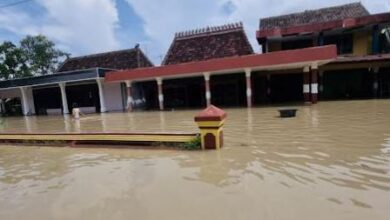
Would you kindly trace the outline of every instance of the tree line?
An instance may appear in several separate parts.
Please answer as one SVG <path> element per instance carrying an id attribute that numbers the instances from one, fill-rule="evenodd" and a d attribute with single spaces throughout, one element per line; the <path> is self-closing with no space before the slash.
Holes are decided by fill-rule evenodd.
<path id="1" fill-rule="evenodd" d="M 5 41 L 0 44 L 0 80 L 4 80 L 43 75 L 54 73 L 57 68 L 64 60 L 71 55 L 56 48 L 55 43 L 51 41 L 46 37 L 42 35 L 38 35 L 36 36 L 27 36 L 20 41 L 18 46 L 10 41 Z"/>

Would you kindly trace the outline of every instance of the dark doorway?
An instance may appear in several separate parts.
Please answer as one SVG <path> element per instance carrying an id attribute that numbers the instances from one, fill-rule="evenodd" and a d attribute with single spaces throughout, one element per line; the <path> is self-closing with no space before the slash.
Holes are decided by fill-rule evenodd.
<path id="1" fill-rule="evenodd" d="M 184 78 L 180 79 L 164 80 L 163 86 L 164 100 L 164 104 L 165 108 L 169 109 L 174 108 L 199 108 L 205 106 L 204 83 L 204 77 L 194 77 L 192 78 Z"/>
<path id="2" fill-rule="evenodd" d="M 20 98 L 5 98 L 7 99 L 3 99 L 4 103 L 4 108 L 5 112 L 1 115 L 4 116 L 21 116 L 23 115 L 22 111 L 22 107 L 21 100 Z"/>
<path id="3" fill-rule="evenodd" d="M 378 93 L 380 98 L 390 98 L 390 68 L 381 68 L 380 67 L 378 76 L 379 84 L 379 93 Z"/>
<path id="4" fill-rule="evenodd" d="M 295 102 L 303 102 L 303 74 L 301 73 L 294 74 L 277 74 L 271 75 L 270 82 L 270 98 L 272 103 Z"/>
<path id="5" fill-rule="evenodd" d="M 350 70 L 346 70 L 330 71 L 324 72 L 322 80 L 323 90 L 320 95 L 321 99 L 329 100 L 348 99 L 358 99 L 369 98 L 373 97 L 373 74 L 368 73 L 368 69 L 354 69 Z"/>
<path id="6" fill-rule="evenodd" d="M 269 98 L 267 94 L 267 90 L 269 85 L 269 83 L 267 79 L 267 75 L 263 74 L 264 75 L 254 73 L 253 75 L 252 73 L 252 91 L 253 103 L 256 105 L 260 105 L 269 103 Z"/>
<path id="7" fill-rule="evenodd" d="M 72 110 L 72 106 L 76 103 L 78 107 L 94 107 L 96 108 L 96 112 L 100 112 L 100 103 L 99 96 L 98 87 L 96 83 L 92 83 L 94 84 L 89 84 L 67 85 L 66 87 L 66 91 L 69 110 L 70 111 Z"/>
<path id="8" fill-rule="evenodd" d="M 60 88 L 58 87 L 47 87 L 45 88 L 35 88 L 33 89 L 33 93 L 34 103 L 37 115 L 43 115 L 47 114 L 47 109 L 62 109 L 62 104 Z"/>
<path id="9" fill-rule="evenodd" d="M 245 76 L 244 72 L 239 74 L 214 75 L 212 75 L 210 81 L 211 97 L 211 101 L 212 105 L 229 107 L 236 106 L 246 106 L 246 87 Z"/>
<path id="10" fill-rule="evenodd" d="M 153 81 L 138 82 L 132 87 L 134 87 L 132 91 L 134 102 L 135 100 L 134 109 L 151 110 L 155 110 L 159 109 L 158 92 L 157 82 L 155 80 Z"/>

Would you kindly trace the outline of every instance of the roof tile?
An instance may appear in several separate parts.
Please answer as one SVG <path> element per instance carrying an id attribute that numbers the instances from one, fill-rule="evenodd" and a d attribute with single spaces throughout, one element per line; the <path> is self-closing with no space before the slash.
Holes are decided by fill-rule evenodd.
<path id="1" fill-rule="evenodd" d="M 253 54 L 253 50 L 243 29 L 242 23 L 238 23 L 234 24 L 229 24 L 221 26 L 210 27 L 194 30 L 176 33 L 173 41 L 166 55 L 162 65 L 167 65 L 198 61 L 234 56 Z"/>
<path id="2" fill-rule="evenodd" d="M 265 30 L 277 28 L 282 28 L 307 24 L 312 23 L 319 23 L 337 20 L 342 20 L 348 18 L 361 17 L 370 15 L 366 8 L 359 2 L 353 3 L 331 7 L 323 8 L 315 10 L 308 10 L 303 12 L 290 14 L 279 16 L 264 18 L 260 19 L 260 30 Z"/>

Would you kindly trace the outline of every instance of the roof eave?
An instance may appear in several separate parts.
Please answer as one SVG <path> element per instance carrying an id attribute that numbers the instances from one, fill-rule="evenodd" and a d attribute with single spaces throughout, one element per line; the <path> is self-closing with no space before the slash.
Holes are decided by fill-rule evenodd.
<path id="1" fill-rule="evenodd" d="M 292 26 L 283 28 L 278 28 L 259 30 L 257 31 L 256 36 L 259 42 L 263 42 L 266 39 L 272 37 L 281 37 L 283 36 L 297 34 L 305 32 L 319 32 L 339 28 L 351 28 L 360 26 L 377 24 L 386 22 L 390 22 L 390 12 L 385 13 L 370 15 L 361 17 L 342 19 L 344 20 L 337 20 L 325 22 L 308 24 L 296 26 Z"/>

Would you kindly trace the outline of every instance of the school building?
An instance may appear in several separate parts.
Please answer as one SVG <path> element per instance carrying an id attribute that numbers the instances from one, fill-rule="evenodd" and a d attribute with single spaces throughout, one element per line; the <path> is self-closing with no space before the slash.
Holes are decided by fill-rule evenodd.
<path id="1" fill-rule="evenodd" d="M 0 82 L 0 96 L 2 105 L 12 97 L 20 97 L 23 114 L 46 113 L 53 111 L 68 113 L 73 102 L 97 112 L 131 110 L 199 108 L 212 104 L 219 106 L 253 106 L 284 103 L 316 103 L 322 100 L 381 98 L 390 98 L 390 13 L 370 14 L 360 2 L 343 5 L 260 19 L 259 29 L 256 33 L 257 40 L 263 52 L 259 54 L 255 53 L 245 33 L 243 23 L 237 23 L 192 30 L 176 33 L 169 49 L 161 65 L 155 67 L 138 48 L 126 52 L 132 55 L 120 57 L 120 51 L 69 59 L 64 64 L 57 74 L 46 76 Z M 117 57 L 110 59 L 100 57 Z"/>

